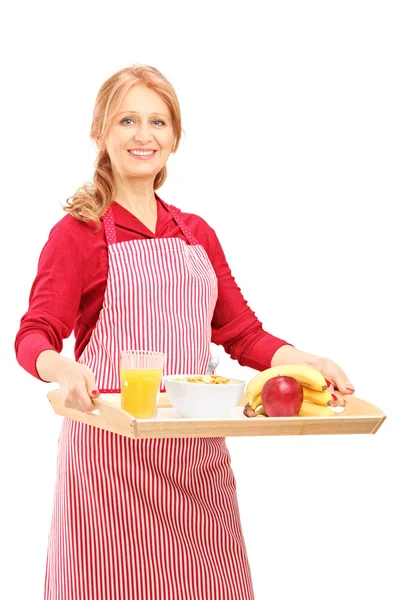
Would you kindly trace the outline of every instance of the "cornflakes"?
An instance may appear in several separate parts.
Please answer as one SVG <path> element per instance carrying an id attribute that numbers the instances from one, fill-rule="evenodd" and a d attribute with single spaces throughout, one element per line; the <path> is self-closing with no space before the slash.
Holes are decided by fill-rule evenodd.
<path id="1" fill-rule="evenodd" d="M 175 377 L 174 380 L 179 381 L 184 381 L 190 383 L 196 383 L 216 385 L 223 384 L 237 384 L 241 381 L 231 379 L 218 375 L 204 375 L 202 376 Z"/>

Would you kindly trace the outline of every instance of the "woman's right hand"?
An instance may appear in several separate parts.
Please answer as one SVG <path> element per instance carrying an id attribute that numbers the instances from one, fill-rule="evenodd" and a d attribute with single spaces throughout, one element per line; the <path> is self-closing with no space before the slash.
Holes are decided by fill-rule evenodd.
<path id="1" fill-rule="evenodd" d="M 94 373 L 86 365 L 70 360 L 58 375 L 57 380 L 62 391 L 63 402 L 65 407 L 79 410 L 83 412 L 91 412 L 95 410 L 95 406 L 91 399 L 99 396 L 97 389 L 96 379 Z"/>

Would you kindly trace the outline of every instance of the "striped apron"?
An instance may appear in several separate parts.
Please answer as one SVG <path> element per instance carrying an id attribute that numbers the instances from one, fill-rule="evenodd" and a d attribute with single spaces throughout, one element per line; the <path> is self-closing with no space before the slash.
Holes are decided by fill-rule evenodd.
<path id="1" fill-rule="evenodd" d="M 250 569 L 242 532 L 233 471 L 225 438 L 197 438 L 131 439 L 70 419 L 64 419 L 59 439 L 56 485 L 45 576 L 45 600 L 254 600 Z M 111 205 L 104 216 L 103 222 L 108 246 L 109 270 L 103 305 L 89 342 L 79 360 L 94 371 L 100 392 L 120 392 L 119 349 L 138 349 L 158 351 L 166 354 L 164 374 L 195 373 L 204 374 L 210 358 L 211 322 L 217 297 L 217 278 L 205 250 L 197 241 L 171 205 L 169 210 L 184 234 L 187 242 L 177 238 L 165 238 L 117 242 Z"/>

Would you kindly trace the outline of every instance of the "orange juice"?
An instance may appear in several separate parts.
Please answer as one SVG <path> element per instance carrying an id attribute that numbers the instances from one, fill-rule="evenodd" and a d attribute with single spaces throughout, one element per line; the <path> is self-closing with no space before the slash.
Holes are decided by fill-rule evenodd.
<path id="1" fill-rule="evenodd" d="M 157 397 L 162 377 L 162 369 L 157 369 L 134 368 L 130 369 L 120 369 L 121 381 L 121 398 L 122 408 L 136 418 L 154 418 L 156 414 L 156 409 Z"/>

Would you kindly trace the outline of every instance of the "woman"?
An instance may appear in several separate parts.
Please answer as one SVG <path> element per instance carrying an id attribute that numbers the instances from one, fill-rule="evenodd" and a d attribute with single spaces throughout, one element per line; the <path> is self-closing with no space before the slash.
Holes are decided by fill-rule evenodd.
<path id="1" fill-rule="evenodd" d="M 166 181 L 166 163 L 171 152 L 176 152 L 181 136 L 181 118 L 178 100 L 170 83 L 153 67 L 136 65 L 118 71 L 101 86 L 96 101 L 90 137 L 99 148 L 93 184 L 84 185 L 64 206 L 68 214 L 55 225 L 42 252 L 27 311 L 16 338 L 17 360 L 28 372 L 43 381 L 59 383 L 66 406 L 84 411 L 93 411 L 92 399 L 102 392 L 119 392 L 119 349 L 133 348 L 166 352 L 165 374 L 192 372 L 204 373 L 210 358 L 210 341 L 220 345 L 241 364 L 260 370 L 280 364 L 308 364 L 320 370 L 343 394 L 354 391 L 345 373 L 333 361 L 302 352 L 264 331 L 233 279 L 215 232 L 199 217 L 169 206 L 154 192 Z M 54 507 L 49 542 L 45 587 L 45 600 L 107 600 L 114 599 L 157 600 L 249 600 L 254 598 L 250 570 L 241 528 L 234 477 L 225 438 L 150 439 L 134 440 L 65 418 L 60 436 Z M 62 342 L 74 330 L 76 340 L 75 361 L 61 356 Z"/>

